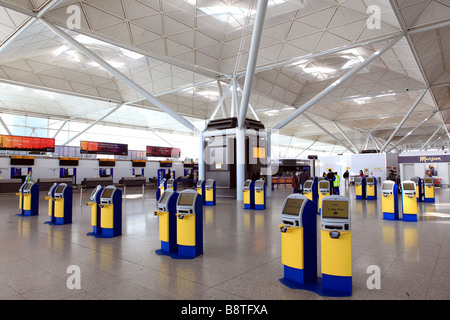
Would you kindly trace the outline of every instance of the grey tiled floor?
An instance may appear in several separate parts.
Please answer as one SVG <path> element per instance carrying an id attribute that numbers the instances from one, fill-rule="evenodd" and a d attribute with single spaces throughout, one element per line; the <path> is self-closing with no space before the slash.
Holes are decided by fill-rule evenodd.
<path id="1" fill-rule="evenodd" d="M 281 188 L 274 191 L 265 211 L 243 210 L 240 202 L 219 198 L 215 207 L 204 207 L 204 254 L 192 260 L 177 260 L 155 254 L 160 245 L 158 238 L 158 220 L 153 215 L 155 204 L 154 190 L 148 190 L 144 198 L 133 195 L 131 190 L 123 206 L 123 235 L 110 239 L 97 239 L 86 235 L 90 230 L 90 207 L 79 207 L 79 193 L 74 193 L 73 224 L 63 226 L 49 226 L 43 222 L 48 221 L 46 195 L 41 192 L 40 215 L 32 217 L 17 217 L 18 200 L 14 194 L 0 194 L 0 299 L 172 299 L 210 300 L 327 299 L 311 292 L 286 288 L 279 280 L 284 275 L 281 260 L 281 238 L 279 230 L 281 203 L 291 190 Z M 450 299 L 450 189 L 436 189 L 437 201 L 433 204 L 419 203 L 419 222 L 386 221 L 382 219 L 381 201 L 355 201 L 352 188 L 348 192 L 341 186 L 341 193 L 350 192 L 352 215 L 353 295 L 347 299 Z M 66 283 L 69 275 L 66 271 L 69 265 L 78 265 L 81 271 L 81 290 L 68 290 Z M 366 268 L 371 265 L 379 266 L 381 273 L 381 289 L 368 290 L 366 283 L 369 276 Z M 320 276 L 320 260 L 317 271 Z"/>

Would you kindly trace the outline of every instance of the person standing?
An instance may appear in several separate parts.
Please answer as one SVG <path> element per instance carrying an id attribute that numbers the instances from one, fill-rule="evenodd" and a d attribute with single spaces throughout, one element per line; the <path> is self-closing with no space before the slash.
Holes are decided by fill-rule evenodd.
<path id="1" fill-rule="evenodd" d="M 29 183 L 33 181 L 32 176 L 32 170 L 29 170 L 28 174 L 25 179 L 25 182 Z"/>
<path id="2" fill-rule="evenodd" d="M 362 170 L 360 170 L 359 173 L 360 177 L 365 177 L 365 176 Z"/>
<path id="3" fill-rule="evenodd" d="M 349 183 L 349 173 L 347 169 L 345 173 L 344 171 L 343 177 L 345 181 L 345 187 L 347 187 Z"/>
<path id="4" fill-rule="evenodd" d="M 306 169 L 304 169 L 300 175 L 299 178 L 299 184 L 302 190 L 302 194 L 303 193 L 303 189 L 304 183 L 308 180 L 309 180 L 310 177 Z"/>
<path id="5" fill-rule="evenodd" d="M 292 181 L 293 193 L 299 193 L 299 178 L 297 177 L 297 173 L 295 172 L 293 172 Z"/>
<path id="6" fill-rule="evenodd" d="M 328 173 L 326 177 L 330 184 L 330 195 L 332 195 L 334 190 L 334 174 L 330 168 L 328 171 Z"/>
<path id="7" fill-rule="evenodd" d="M 340 177 L 337 172 L 334 172 L 334 179 L 333 183 L 334 189 L 334 193 L 335 195 L 339 195 L 340 193 L 340 189 L 339 191 L 340 185 Z"/>

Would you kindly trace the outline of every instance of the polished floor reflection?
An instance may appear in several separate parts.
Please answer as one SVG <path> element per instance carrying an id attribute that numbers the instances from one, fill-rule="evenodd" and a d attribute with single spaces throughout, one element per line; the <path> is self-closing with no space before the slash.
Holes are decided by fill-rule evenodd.
<path id="1" fill-rule="evenodd" d="M 74 193 L 73 224 L 55 227 L 43 223 L 48 221 L 46 195 L 41 192 L 40 215 L 32 217 L 17 217 L 18 201 L 14 194 L 0 194 L 0 299 L 225 299 L 229 300 L 256 299 L 328 299 L 307 291 L 289 289 L 278 280 L 283 277 L 283 267 L 281 263 L 280 206 L 292 189 L 274 189 L 265 211 L 244 210 L 242 204 L 226 198 L 218 198 L 216 207 L 204 207 L 204 254 L 192 260 L 175 260 L 167 256 L 159 256 L 155 252 L 160 246 L 158 235 L 158 220 L 153 214 L 155 203 L 155 190 L 147 190 L 143 199 L 139 191 L 128 190 L 123 205 L 123 236 L 107 239 L 98 239 L 85 235 L 92 230 L 90 223 L 90 208 L 83 205 L 78 192 Z M 419 222 L 387 221 L 382 218 L 381 201 L 355 200 L 352 188 L 341 187 L 341 193 L 351 198 L 352 225 L 353 295 L 349 299 L 450 299 L 450 189 L 436 189 L 436 203 L 419 203 Z M 74 265 L 80 267 L 81 289 L 69 290 L 67 286 L 68 267 Z M 381 289 L 368 289 L 369 266 L 377 266 L 381 272 Z M 318 245 L 320 260 L 320 238 Z"/>

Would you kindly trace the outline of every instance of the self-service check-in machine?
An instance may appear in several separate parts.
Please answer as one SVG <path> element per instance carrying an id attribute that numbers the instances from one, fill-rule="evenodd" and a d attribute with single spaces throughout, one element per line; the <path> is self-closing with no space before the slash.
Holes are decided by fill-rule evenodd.
<path id="1" fill-rule="evenodd" d="M 281 210 L 281 223 L 279 226 L 281 234 L 282 263 L 284 267 L 284 277 L 283 281 L 288 280 L 301 285 L 317 281 L 317 217 L 316 219 L 317 206 L 314 202 L 309 200 L 306 196 L 299 194 L 292 194 L 285 199 Z"/>
<path id="2" fill-rule="evenodd" d="M 303 188 L 303 194 L 309 199 L 307 200 L 313 201 L 317 203 L 318 201 L 318 185 L 317 178 L 314 179 L 316 180 L 308 180 L 304 183 Z"/>
<path id="3" fill-rule="evenodd" d="M 99 207 L 100 211 L 97 215 L 95 223 L 96 225 L 96 233 L 90 233 L 87 235 L 93 235 L 99 238 L 109 238 L 122 235 L 122 191 L 114 186 L 107 186 L 101 191 Z"/>
<path id="4" fill-rule="evenodd" d="M 416 186 L 414 181 L 409 180 L 402 182 L 402 215 L 403 215 L 402 219 L 405 221 L 417 221 L 417 217 L 418 209 L 416 195 Z"/>
<path id="5" fill-rule="evenodd" d="M 167 189 L 160 198 L 158 202 L 158 209 L 154 213 L 159 219 L 159 238 L 161 242 L 161 250 L 157 250 L 156 253 L 163 254 L 171 253 L 175 253 L 178 251 L 177 240 L 177 232 L 176 205 L 178 197 L 178 193 L 170 189 Z"/>
<path id="6" fill-rule="evenodd" d="M 330 181 L 326 180 L 323 180 L 319 182 L 318 191 L 318 214 L 321 214 L 321 207 L 322 199 L 325 197 L 330 195 Z"/>
<path id="7" fill-rule="evenodd" d="M 369 200 L 377 200 L 377 181 L 376 177 L 367 177 L 366 180 L 366 199 Z"/>
<path id="8" fill-rule="evenodd" d="M 50 219 L 51 220 L 46 223 L 54 225 L 61 225 L 68 224 L 72 223 L 72 215 L 73 193 L 73 188 L 65 183 L 62 183 L 56 186 L 54 184 L 49 191 L 48 198 L 53 199 L 52 211 L 51 213 L 49 208 Z"/>
<path id="9" fill-rule="evenodd" d="M 254 209 L 255 207 L 255 183 L 250 179 L 249 179 L 244 182 L 243 191 L 243 195 L 244 209 Z"/>
<path id="10" fill-rule="evenodd" d="M 255 197 L 254 195 L 255 202 L 255 210 L 264 210 L 266 207 L 266 187 L 264 179 L 260 179 L 255 181 L 254 188 Z"/>
<path id="11" fill-rule="evenodd" d="M 425 177 L 423 180 L 424 198 L 424 202 L 435 202 L 435 196 L 434 183 L 434 179 L 431 177 Z"/>
<path id="12" fill-rule="evenodd" d="M 366 178 L 364 177 L 356 177 L 355 180 L 355 190 L 356 200 L 362 200 L 366 199 Z"/>
<path id="13" fill-rule="evenodd" d="M 29 182 L 21 186 L 22 192 L 18 195 L 22 197 L 22 211 L 17 215 L 22 216 L 33 216 L 39 214 L 39 184 L 33 182 Z"/>
<path id="14" fill-rule="evenodd" d="M 216 184 L 215 180 L 211 179 L 207 179 L 205 185 L 205 205 L 208 206 L 212 206 L 216 205 Z"/>
<path id="15" fill-rule="evenodd" d="M 169 189 L 174 190 L 172 191 L 177 191 L 177 179 L 172 179 L 172 178 L 167 180 L 167 185 L 166 190 Z"/>
<path id="16" fill-rule="evenodd" d="M 424 186 L 423 184 L 424 180 L 419 177 L 414 177 L 410 179 L 412 180 L 410 181 L 414 181 L 416 185 L 416 190 L 417 202 L 423 202 L 424 200 Z"/>
<path id="17" fill-rule="evenodd" d="M 86 205 L 91 207 L 91 224 L 93 227 L 93 231 L 92 233 L 88 233 L 88 235 L 97 235 L 101 234 L 101 230 L 100 225 L 97 223 L 100 222 L 100 203 L 101 195 L 103 191 L 104 187 L 100 185 L 97 185 L 95 189 L 91 193 L 89 202 L 86 203 Z"/>
<path id="18" fill-rule="evenodd" d="M 344 296 L 351 295 L 352 289 L 352 266 L 351 243 L 351 230 L 350 203 L 348 198 L 336 195 L 331 195 L 322 199 L 321 230 L 321 259 L 322 281 L 322 287 L 324 291 L 339 292 Z"/>
<path id="19" fill-rule="evenodd" d="M 156 200 L 159 201 L 159 199 L 167 188 L 167 179 L 163 178 L 160 182 L 156 191 Z"/>
<path id="20" fill-rule="evenodd" d="M 387 180 L 383 182 L 381 187 L 382 199 L 382 203 L 383 219 L 388 220 L 399 220 L 398 197 L 398 185 L 393 181 Z"/>
<path id="21" fill-rule="evenodd" d="M 19 213 L 16 215 L 23 215 L 23 199 L 24 199 L 23 195 L 23 191 L 25 187 L 27 184 L 27 182 L 24 182 L 19 189 L 19 192 L 15 195 L 19 197 Z"/>
<path id="22" fill-rule="evenodd" d="M 180 192 L 177 201 L 176 212 L 177 220 L 177 235 L 178 255 L 182 257 L 193 258 L 203 253 L 203 203 L 202 196 L 200 195 L 194 190 L 187 189 Z"/>
<path id="23" fill-rule="evenodd" d="M 52 218 L 54 215 L 54 195 L 55 191 L 58 186 L 57 182 L 56 184 L 55 182 L 50 188 L 45 199 L 46 200 L 48 200 L 48 215 L 49 215 L 51 220 L 48 222 L 46 223 L 51 223 L 52 219 Z"/>
<path id="24" fill-rule="evenodd" d="M 198 180 L 197 184 L 196 185 L 196 189 L 199 195 L 201 195 L 203 200 L 203 205 L 205 205 L 206 204 L 205 199 L 205 187 L 206 181 L 204 180 Z"/>

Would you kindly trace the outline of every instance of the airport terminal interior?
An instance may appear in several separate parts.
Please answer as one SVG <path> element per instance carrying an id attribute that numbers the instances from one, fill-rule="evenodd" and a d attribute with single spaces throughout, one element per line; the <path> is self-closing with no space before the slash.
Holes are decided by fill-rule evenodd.
<path id="1" fill-rule="evenodd" d="M 0 300 L 186 300 L 190 301 L 403 300 L 450 300 L 450 4 L 449 0 L 227 0 L 0 0 Z"/>

